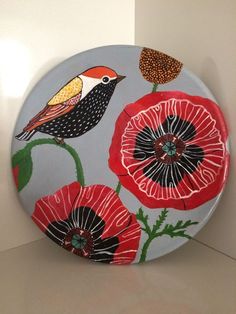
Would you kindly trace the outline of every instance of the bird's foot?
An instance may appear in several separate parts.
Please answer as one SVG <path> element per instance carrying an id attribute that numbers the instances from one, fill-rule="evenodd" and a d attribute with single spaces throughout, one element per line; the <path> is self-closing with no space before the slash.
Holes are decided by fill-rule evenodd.
<path id="1" fill-rule="evenodd" d="M 63 138 L 54 137 L 55 142 L 60 145 L 64 145 L 65 143 Z"/>

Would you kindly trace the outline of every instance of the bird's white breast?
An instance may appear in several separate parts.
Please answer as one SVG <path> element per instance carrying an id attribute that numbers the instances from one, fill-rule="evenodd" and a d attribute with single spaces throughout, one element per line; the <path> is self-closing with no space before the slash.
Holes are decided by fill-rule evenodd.
<path id="1" fill-rule="evenodd" d="M 94 87 L 100 83 L 101 83 L 101 79 L 99 79 L 88 77 L 83 75 L 79 75 L 79 76 L 82 80 L 83 81 L 82 92 L 81 98 L 80 100 L 84 98 Z"/>

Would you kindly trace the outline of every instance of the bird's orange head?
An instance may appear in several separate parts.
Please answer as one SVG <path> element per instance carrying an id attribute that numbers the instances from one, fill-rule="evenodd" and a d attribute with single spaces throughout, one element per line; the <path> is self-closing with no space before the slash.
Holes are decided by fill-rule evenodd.
<path id="1" fill-rule="evenodd" d="M 125 76 L 119 75 L 112 69 L 108 67 L 104 66 L 97 66 L 87 70 L 80 74 L 83 76 L 90 78 L 99 80 L 103 83 L 107 84 L 108 83 L 112 80 L 116 80 L 115 79 L 119 82 L 123 79 L 125 78 Z"/>
<path id="2" fill-rule="evenodd" d="M 118 74 L 112 69 L 108 67 L 104 66 L 96 66 L 91 68 L 90 68 L 81 73 L 78 77 L 82 80 L 82 95 L 81 99 L 85 97 L 89 92 L 98 86 L 104 91 L 110 93 L 107 91 L 111 88 L 114 91 L 116 84 L 125 78 L 126 77 Z"/>

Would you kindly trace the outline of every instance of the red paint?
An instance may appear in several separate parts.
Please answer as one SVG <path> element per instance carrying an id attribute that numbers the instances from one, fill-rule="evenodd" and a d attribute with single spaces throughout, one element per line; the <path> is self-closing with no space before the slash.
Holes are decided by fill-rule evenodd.
<path id="1" fill-rule="evenodd" d="M 122 185 L 131 192 L 139 199 L 141 203 L 150 208 L 171 207 L 182 210 L 186 210 L 195 208 L 210 200 L 220 193 L 224 185 L 228 173 L 229 157 L 225 144 L 228 136 L 226 125 L 220 108 L 211 100 L 197 96 L 191 96 L 179 91 L 173 91 L 169 92 L 159 92 L 146 95 L 134 103 L 128 104 L 117 119 L 110 149 L 109 165 L 111 169 L 118 177 Z M 176 187 L 184 193 L 185 186 L 190 184 L 189 180 L 191 179 L 191 189 L 195 192 L 188 197 L 157 198 L 152 195 L 146 195 L 150 192 L 148 189 L 143 192 L 132 175 L 136 171 L 138 179 L 143 176 L 142 167 L 135 169 L 135 158 L 130 154 L 126 159 L 123 145 L 124 135 L 127 126 L 135 115 L 137 118 L 135 123 L 138 125 L 141 112 L 146 110 L 162 102 L 166 102 L 171 99 L 175 99 L 182 104 L 177 109 L 176 115 L 182 119 L 189 116 L 196 116 L 192 121 L 187 121 L 193 124 L 196 130 L 195 136 L 197 145 L 203 150 L 204 154 L 203 160 L 198 167 L 198 171 L 203 171 L 206 178 L 206 167 L 211 168 L 211 171 L 216 173 L 215 181 L 198 191 L 196 187 L 202 184 L 199 179 L 198 172 L 192 172 L 192 177 L 186 172 Z M 197 119 L 199 112 L 199 105 L 204 113 L 204 117 L 211 117 L 215 122 L 215 129 L 219 131 L 222 150 L 213 151 L 217 144 L 208 135 L 212 130 L 213 123 L 205 128 L 204 123 L 201 118 Z M 164 110 L 161 111 L 158 117 L 159 121 L 154 121 L 155 119 L 150 115 L 147 119 L 152 125 L 156 122 L 159 126 L 164 122 L 167 116 Z M 169 186 L 165 187 L 156 182 L 156 188 L 167 194 Z M 127 141 L 125 148 L 131 151 L 134 149 L 134 141 Z M 208 144 L 212 145 L 212 153 L 208 150 L 204 151 L 206 138 Z M 146 186 L 153 186 L 153 182 L 149 177 L 146 181 Z M 221 164 L 218 168 L 213 165 L 221 159 Z M 130 163 L 129 172 L 125 165 Z M 185 101 L 192 103 L 186 107 Z M 137 131 L 136 136 L 140 131 L 140 127 L 137 127 Z M 124 157 L 126 164 L 121 162 Z M 131 132 L 136 133 L 135 128 Z M 205 137 L 205 140 L 200 139 Z"/>

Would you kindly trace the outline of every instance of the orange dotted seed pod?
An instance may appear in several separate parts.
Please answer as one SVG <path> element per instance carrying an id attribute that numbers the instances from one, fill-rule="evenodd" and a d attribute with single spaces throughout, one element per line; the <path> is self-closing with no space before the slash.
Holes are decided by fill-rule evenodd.
<path id="1" fill-rule="evenodd" d="M 139 67 L 144 78 L 148 81 L 152 83 L 159 84 L 163 84 L 168 82 L 176 78 L 179 74 L 183 65 L 182 63 L 175 59 L 161 52 L 151 49 L 147 48 L 143 48 L 140 58 Z"/>

